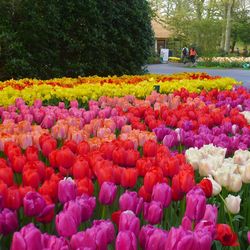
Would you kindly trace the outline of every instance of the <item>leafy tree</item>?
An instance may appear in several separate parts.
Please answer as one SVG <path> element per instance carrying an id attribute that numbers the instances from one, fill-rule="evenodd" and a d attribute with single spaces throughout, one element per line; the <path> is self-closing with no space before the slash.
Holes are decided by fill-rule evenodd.
<path id="1" fill-rule="evenodd" d="M 27 77 L 49 78 L 63 76 L 93 75 L 136 74 L 142 72 L 141 66 L 145 63 L 150 53 L 153 42 L 153 34 L 151 29 L 150 16 L 151 14 L 149 6 L 146 0 L 121 1 L 101 0 L 86 0 L 82 1 L 76 0 L 41 0 L 37 1 L 29 0 L 0 0 L 0 27 L 1 31 L 0 40 L 1 49 L 0 60 L 0 77 L 5 79 L 12 77 L 18 78 Z"/>

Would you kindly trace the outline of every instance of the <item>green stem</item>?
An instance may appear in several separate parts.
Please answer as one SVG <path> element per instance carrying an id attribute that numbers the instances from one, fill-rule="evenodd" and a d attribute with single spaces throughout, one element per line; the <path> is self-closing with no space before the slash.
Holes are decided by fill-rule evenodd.
<path id="1" fill-rule="evenodd" d="M 102 207 L 102 214 L 101 218 L 104 219 L 105 219 L 106 207 L 104 204 Z"/>

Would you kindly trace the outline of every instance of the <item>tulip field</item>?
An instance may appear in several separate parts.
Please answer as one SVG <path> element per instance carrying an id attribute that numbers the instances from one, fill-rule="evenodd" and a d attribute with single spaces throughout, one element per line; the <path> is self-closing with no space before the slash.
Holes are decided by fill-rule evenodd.
<path id="1" fill-rule="evenodd" d="M 204 73 L 182 73 L 173 75 L 144 75 L 140 76 L 59 78 L 49 80 L 25 79 L 0 82 L 0 250 L 26 250 L 191 250 L 250 249 L 250 91 L 231 78 L 212 77 Z"/>

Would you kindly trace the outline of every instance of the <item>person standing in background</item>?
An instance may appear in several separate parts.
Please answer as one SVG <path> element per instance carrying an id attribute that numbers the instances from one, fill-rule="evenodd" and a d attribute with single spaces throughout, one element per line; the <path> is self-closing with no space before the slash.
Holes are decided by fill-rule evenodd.
<path id="1" fill-rule="evenodd" d="M 185 45 L 182 50 L 182 61 L 185 65 L 186 64 L 188 57 L 189 51 L 187 47 Z"/>
<path id="2" fill-rule="evenodd" d="M 193 64 L 193 66 L 197 66 L 195 65 L 196 61 L 197 53 L 194 47 L 192 47 L 189 52 L 190 59 Z"/>

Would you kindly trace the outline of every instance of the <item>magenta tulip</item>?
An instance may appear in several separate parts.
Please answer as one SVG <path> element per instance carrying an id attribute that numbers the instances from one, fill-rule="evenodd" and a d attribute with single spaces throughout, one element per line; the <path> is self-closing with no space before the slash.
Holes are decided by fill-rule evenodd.
<path id="1" fill-rule="evenodd" d="M 186 198 L 186 208 L 185 215 L 189 217 L 192 220 L 198 221 L 202 219 L 204 215 L 206 208 L 206 198 L 204 193 L 201 188 L 197 187 L 195 187 L 187 193 Z"/>
<path id="2" fill-rule="evenodd" d="M 103 182 L 101 186 L 101 188 L 99 194 L 99 200 L 101 204 L 107 205 L 111 205 L 113 203 L 116 196 L 117 191 L 117 187 L 114 183 L 110 182 Z"/>
<path id="3" fill-rule="evenodd" d="M 63 204 L 71 200 L 74 200 L 76 198 L 77 192 L 77 187 L 73 179 L 69 177 L 70 178 L 65 178 L 65 179 L 60 181 L 58 185 L 58 197 L 59 201 Z"/>
<path id="4" fill-rule="evenodd" d="M 13 211 L 6 208 L 4 208 L 0 213 L 0 234 L 6 235 L 15 231 L 18 227 L 18 220 L 16 212 Z"/>
<path id="5" fill-rule="evenodd" d="M 134 233 L 130 231 L 120 231 L 117 236 L 115 245 L 117 250 L 137 250 L 137 241 L 136 237 Z"/>
<path id="6" fill-rule="evenodd" d="M 163 208 L 161 203 L 160 202 L 152 201 L 149 203 L 144 203 L 144 216 L 145 220 L 146 220 L 151 224 L 159 224 L 161 222 L 163 215 Z"/>
<path id="7" fill-rule="evenodd" d="M 153 188 L 152 196 L 152 200 L 160 202 L 163 206 L 165 208 L 169 206 L 171 202 L 172 198 L 172 194 L 171 187 L 165 183 L 157 183 Z"/>
<path id="8" fill-rule="evenodd" d="M 42 235 L 40 231 L 32 224 L 28 224 L 21 229 L 20 232 L 16 232 L 14 233 L 11 245 L 11 250 L 43 250 L 42 237 Z"/>
<path id="9" fill-rule="evenodd" d="M 35 216 L 39 216 L 43 211 L 46 206 L 46 204 L 45 200 L 39 193 L 30 191 L 32 192 L 28 192 L 23 199 L 24 213 L 25 215 L 30 217 Z"/>
<path id="10" fill-rule="evenodd" d="M 120 216 L 119 223 L 119 231 L 129 231 L 133 232 L 136 236 L 138 236 L 140 228 L 140 221 L 132 211 L 128 210 L 123 212 L 122 212 Z"/>

